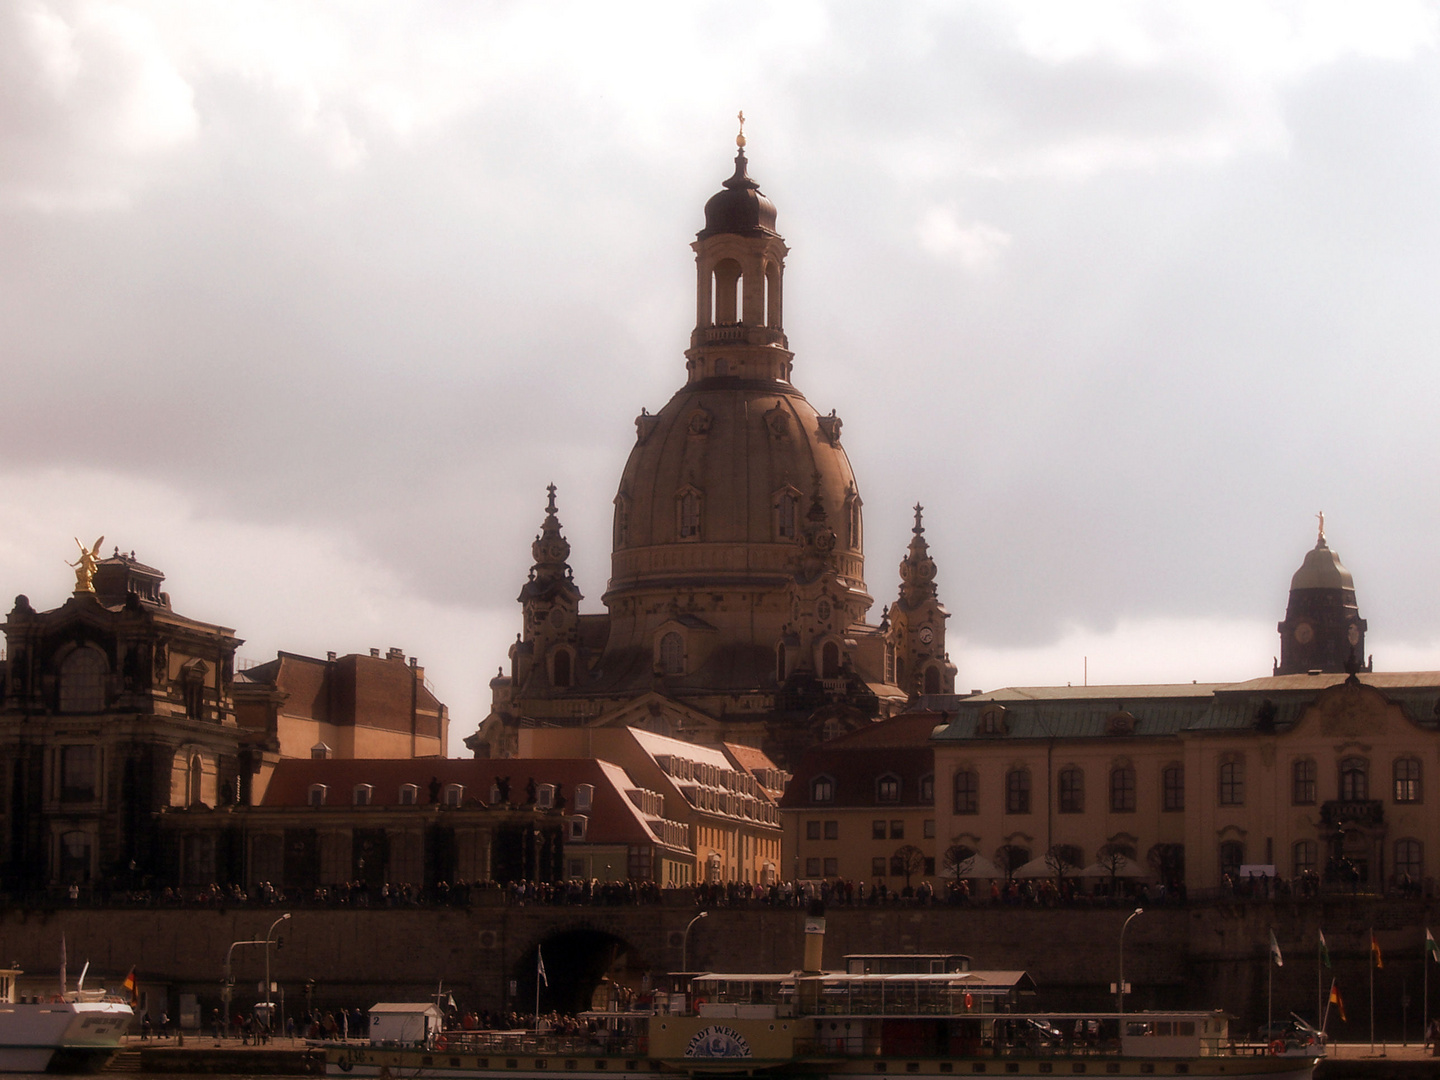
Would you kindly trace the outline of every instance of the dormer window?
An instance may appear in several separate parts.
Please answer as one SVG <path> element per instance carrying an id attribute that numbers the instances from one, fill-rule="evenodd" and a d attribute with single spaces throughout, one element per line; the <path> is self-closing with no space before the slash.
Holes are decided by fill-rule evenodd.
<path id="1" fill-rule="evenodd" d="M 463 785 L 457 784 L 446 784 L 443 790 L 442 799 L 443 805 L 454 808 L 460 806 L 462 802 L 464 790 Z"/>
<path id="2" fill-rule="evenodd" d="M 418 800 L 418 786 L 414 784 L 402 784 L 399 790 L 399 803 L 403 806 L 412 806 L 417 804 Z"/>
<path id="3" fill-rule="evenodd" d="M 553 809 L 555 801 L 555 785 L 551 783 L 540 784 L 537 790 L 537 805 L 543 809 Z"/>
<path id="4" fill-rule="evenodd" d="M 876 780 L 876 801 L 882 803 L 899 803 L 901 794 L 901 779 L 894 774 L 886 774 Z"/>
<path id="5" fill-rule="evenodd" d="M 580 813 L 589 813 L 592 807 L 594 785 L 586 783 L 575 786 L 575 810 Z"/>
<path id="6" fill-rule="evenodd" d="M 311 747 L 310 756 L 312 760 L 328 760 L 332 755 L 332 751 L 330 747 L 322 741 Z"/>
<path id="7" fill-rule="evenodd" d="M 569 839 L 573 841 L 584 841 L 586 837 L 588 825 L 588 818 L 583 815 L 575 815 L 569 818 Z"/>
<path id="8" fill-rule="evenodd" d="M 1008 726 L 1006 720 L 1006 712 L 1005 707 L 992 702 L 981 709 L 978 720 L 977 733 L 982 735 L 1001 736 L 1007 734 Z"/>
<path id="9" fill-rule="evenodd" d="M 313 784 L 308 788 L 307 797 L 307 804 L 312 807 L 318 807 L 326 805 L 327 786 L 323 784 Z"/>
<path id="10" fill-rule="evenodd" d="M 811 797 L 813 802 L 820 803 L 829 803 L 834 801 L 835 785 L 833 778 L 827 775 L 823 775 L 811 781 Z"/>
<path id="11" fill-rule="evenodd" d="M 354 806 L 371 806 L 373 789 L 371 784 L 359 784 L 354 787 L 352 795 L 352 801 Z"/>
<path id="12" fill-rule="evenodd" d="M 1136 722 L 1134 716 L 1125 710 L 1118 710 L 1109 717 L 1107 723 L 1107 734 L 1121 736 L 1133 735 Z"/>

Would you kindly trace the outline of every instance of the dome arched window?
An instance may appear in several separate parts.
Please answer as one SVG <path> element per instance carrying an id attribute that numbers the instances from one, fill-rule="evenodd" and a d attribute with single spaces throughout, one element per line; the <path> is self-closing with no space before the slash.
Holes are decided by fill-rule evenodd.
<path id="1" fill-rule="evenodd" d="M 799 501 L 798 495 L 792 490 L 784 490 L 778 496 L 775 503 L 775 531 L 777 539 L 786 540 L 794 540 L 798 534 L 797 528 Z"/>
<path id="2" fill-rule="evenodd" d="M 677 500 L 677 527 L 678 535 L 681 540 L 699 540 L 701 533 L 701 506 L 699 493 L 692 489 L 681 492 Z"/>
<path id="3" fill-rule="evenodd" d="M 663 635 L 660 643 L 659 656 L 661 673 L 668 675 L 684 674 L 684 641 L 678 632 L 671 631 Z"/>

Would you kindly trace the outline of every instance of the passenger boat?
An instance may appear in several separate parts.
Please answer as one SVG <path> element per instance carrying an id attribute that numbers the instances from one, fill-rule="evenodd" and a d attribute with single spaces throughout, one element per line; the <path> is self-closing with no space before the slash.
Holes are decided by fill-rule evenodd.
<path id="1" fill-rule="evenodd" d="M 108 996 L 103 990 L 75 990 L 48 996 L 19 996 L 18 989 L 19 968 L 0 969 L 0 1072 L 92 1072 L 103 1068 L 120 1048 L 120 1040 L 134 1019 L 131 1007 L 124 1001 Z"/>
<path id="2" fill-rule="evenodd" d="M 966 956 L 846 956 L 846 971 L 775 974 L 707 973 L 687 977 L 688 993 L 663 995 L 653 1012 L 588 1014 L 601 1028 L 594 1036 L 564 1037 L 524 1032 L 428 1032 L 416 1043 L 388 1040 L 326 1046 L 328 1075 L 405 1078 L 432 1075 L 481 1079 L 548 1074 L 629 1080 L 656 1075 L 830 1077 L 1087 1076 L 1224 1077 L 1228 1080 L 1310 1080 L 1319 1057 L 1314 1047 L 1246 1046 L 1231 1041 L 1227 1015 L 1217 1011 L 1148 1011 L 1132 1013 L 1045 1012 L 1034 1009 L 1035 985 L 1024 971 L 972 971 Z"/>

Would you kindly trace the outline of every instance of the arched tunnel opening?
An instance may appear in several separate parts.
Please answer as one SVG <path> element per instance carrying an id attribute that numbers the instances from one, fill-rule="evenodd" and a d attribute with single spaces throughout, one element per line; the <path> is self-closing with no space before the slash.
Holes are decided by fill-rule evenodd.
<path id="1" fill-rule="evenodd" d="M 509 1007 L 520 1013 L 535 1011 L 537 986 L 540 1013 L 578 1014 L 593 1007 L 608 1008 L 608 1000 L 617 994 L 640 993 L 648 989 L 649 967 L 627 941 L 611 933 L 589 929 L 573 929 L 550 934 L 521 958 L 511 975 L 517 988 Z M 545 978 L 539 978 L 538 961 L 543 958 Z"/>

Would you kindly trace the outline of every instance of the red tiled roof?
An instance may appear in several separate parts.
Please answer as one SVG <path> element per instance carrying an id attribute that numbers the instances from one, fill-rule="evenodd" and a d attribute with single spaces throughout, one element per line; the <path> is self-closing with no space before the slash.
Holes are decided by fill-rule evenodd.
<path id="1" fill-rule="evenodd" d="M 929 744 L 932 733 L 935 728 L 948 722 L 949 717 L 939 711 L 902 714 L 847 733 L 826 742 L 823 746 L 836 748 L 925 746 Z"/>
<path id="2" fill-rule="evenodd" d="M 929 746 L 836 746 L 843 740 L 837 739 L 805 751 L 779 803 L 782 808 L 813 807 L 874 807 L 878 809 L 926 805 L 920 801 L 920 780 L 934 771 L 933 749 Z M 880 802 L 877 798 L 877 780 L 890 773 L 900 780 L 900 797 L 898 802 Z M 829 802 L 819 803 L 812 801 L 812 780 L 823 775 L 833 781 L 833 797 Z"/>
<path id="3" fill-rule="evenodd" d="M 594 785 L 586 837 L 589 843 L 656 843 L 642 816 L 623 792 L 631 784 L 623 770 L 608 762 L 582 758 L 550 759 L 456 759 L 439 757 L 406 759 L 283 759 L 277 763 L 261 805 L 268 807 L 306 807 L 311 785 L 324 783 L 332 794 L 329 805 L 348 805 L 355 786 L 368 783 L 372 787 L 370 807 L 384 809 L 400 807 L 400 787 L 408 783 L 417 786 L 417 806 L 429 807 L 431 779 L 442 785 L 462 784 L 465 804 L 487 803 L 495 779 L 509 776 L 511 804 L 525 804 L 527 782 L 558 784 L 566 801 L 565 814 L 573 813 L 575 790 L 581 783 Z"/>
<path id="4" fill-rule="evenodd" d="M 748 746 L 726 742 L 724 746 L 737 765 L 753 774 L 759 770 L 777 770 L 775 763 L 760 749 Z"/>

